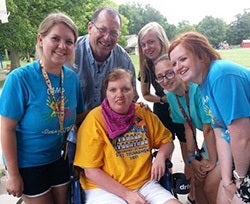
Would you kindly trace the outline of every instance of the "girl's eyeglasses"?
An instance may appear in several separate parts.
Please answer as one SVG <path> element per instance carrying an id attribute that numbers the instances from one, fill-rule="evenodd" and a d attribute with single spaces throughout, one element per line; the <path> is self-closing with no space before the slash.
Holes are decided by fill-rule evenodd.
<path id="1" fill-rule="evenodd" d="M 166 79 L 170 80 L 173 79 L 175 76 L 175 72 L 173 71 L 168 71 L 170 72 L 166 72 L 165 75 L 161 75 L 161 74 L 157 76 L 156 77 L 156 81 L 159 83 L 163 82 L 165 77 Z"/>

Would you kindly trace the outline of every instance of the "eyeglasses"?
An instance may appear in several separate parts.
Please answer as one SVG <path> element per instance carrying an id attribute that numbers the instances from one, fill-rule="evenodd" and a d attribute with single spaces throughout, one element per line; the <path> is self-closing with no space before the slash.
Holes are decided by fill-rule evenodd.
<path id="1" fill-rule="evenodd" d="M 110 38 L 117 39 L 119 37 L 120 33 L 120 30 L 119 32 L 115 31 L 112 31 L 108 32 L 108 30 L 106 28 L 102 27 L 95 26 L 97 25 L 92 21 L 91 22 L 99 32 L 100 34 L 104 35 L 108 34 L 112 37 Z"/>
<path id="2" fill-rule="evenodd" d="M 168 79 L 169 80 L 174 78 L 175 76 L 175 72 L 173 71 L 168 71 L 170 72 L 166 72 L 165 75 L 160 75 L 156 76 L 156 81 L 159 83 L 163 82 L 164 78 Z"/>

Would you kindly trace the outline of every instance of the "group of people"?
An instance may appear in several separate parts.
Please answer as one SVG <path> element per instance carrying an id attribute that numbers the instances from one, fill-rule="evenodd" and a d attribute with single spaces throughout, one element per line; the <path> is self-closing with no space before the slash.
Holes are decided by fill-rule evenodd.
<path id="1" fill-rule="evenodd" d="M 184 172 L 191 181 L 191 190 L 187 198 L 189 203 L 207 204 L 220 203 L 250 203 L 249 197 L 250 135 L 250 91 L 250 70 L 234 63 L 222 60 L 203 35 L 195 32 L 189 32 L 177 36 L 170 44 L 163 28 L 157 22 L 150 22 L 141 29 L 138 36 L 140 70 L 139 77 L 143 97 L 148 101 L 154 103 L 153 112 L 143 105 L 137 103 L 138 97 L 135 70 L 129 56 L 122 47 L 117 44 L 121 28 L 121 18 L 118 12 L 110 7 L 103 7 L 95 11 L 89 24 L 87 36 L 78 37 L 77 27 L 68 15 L 61 13 L 50 13 L 41 23 L 38 30 L 35 61 L 12 71 L 5 81 L 0 99 L 1 131 L 1 139 L 3 154 L 8 174 L 6 189 L 9 194 L 22 198 L 26 204 L 66 204 L 70 173 L 72 165 L 80 168 L 80 184 L 85 193 L 86 203 L 173 204 L 181 203 L 158 182 L 165 172 L 165 159 L 171 159 L 174 148 L 173 141 L 176 135 L 179 140 L 183 159 L 185 163 Z M 204 141 L 202 147 L 198 147 L 196 129 L 202 130 Z M 154 161 L 152 157 L 152 149 L 158 149 L 158 153 Z M 155 88 L 155 93 L 151 93 L 151 85 Z"/>

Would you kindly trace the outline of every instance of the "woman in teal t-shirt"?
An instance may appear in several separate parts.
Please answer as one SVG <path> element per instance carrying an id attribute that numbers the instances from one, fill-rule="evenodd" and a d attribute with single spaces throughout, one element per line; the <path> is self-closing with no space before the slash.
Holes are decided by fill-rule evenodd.
<path id="1" fill-rule="evenodd" d="M 174 73 L 172 64 L 167 55 L 163 55 L 155 61 L 155 71 L 156 79 L 163 88 L 168 91 L 167 96 L 167 100 L 169 103 L 173 121 L 175 122 L 184 124 L 187 143 L 187 156 L 186 163 L 192 167 L 194 175 L 193 175 L 195 187 L 196 202 L 206 204 L 216 203 L 217 191 L 220 179 L 220 174 L 219 167 L 217 164 L 217 158 L 215 138 L 213 130 L 211 127 L 211 119 L 206 113 L 203 106 L 198 85 L 190 83 L 190 84 L 185 83 Z M 200 151 L 196 139 L 196 129 L 202 131 L 204 136 L 204 142 L 203 149 L 204 151 L 203 158 L 201 158 Z"/>

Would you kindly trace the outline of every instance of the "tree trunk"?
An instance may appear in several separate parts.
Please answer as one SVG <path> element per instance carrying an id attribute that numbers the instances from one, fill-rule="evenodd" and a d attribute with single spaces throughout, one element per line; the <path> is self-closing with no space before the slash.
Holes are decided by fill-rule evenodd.
<path id="1" fill-rule="evenodd" d="M 20 65 L 19 52 L 13 49 L 9 49 L 9 57 L 11 62 L 11 66 L 10 71 L 18 67 L 20 67 Z"/>

